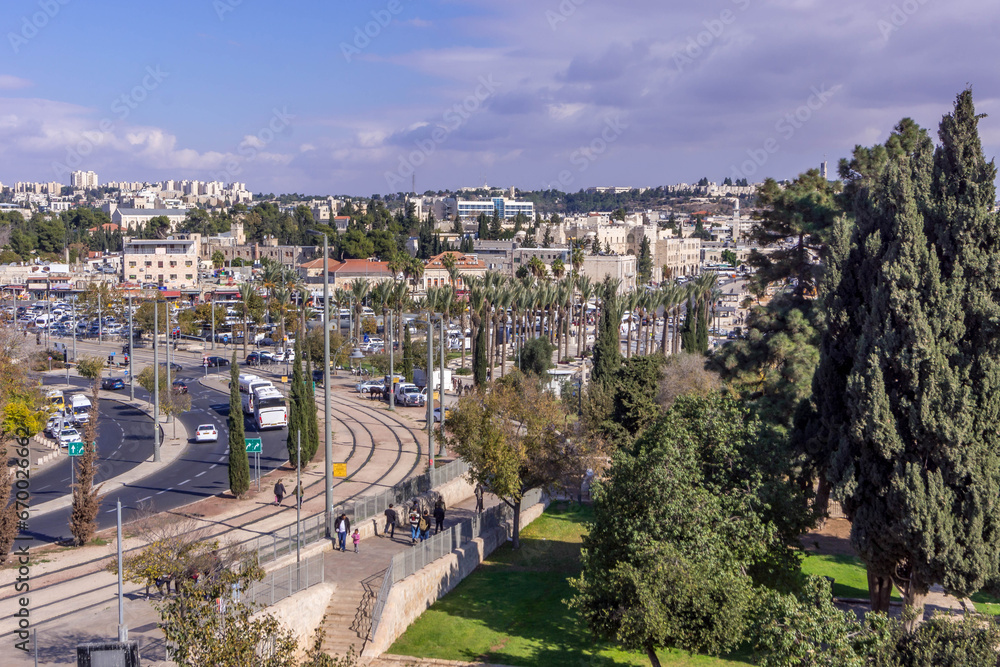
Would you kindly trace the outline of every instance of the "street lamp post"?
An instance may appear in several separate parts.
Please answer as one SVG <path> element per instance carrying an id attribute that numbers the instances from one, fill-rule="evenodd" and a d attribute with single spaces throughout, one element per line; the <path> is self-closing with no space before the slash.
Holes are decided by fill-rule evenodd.
<path id="1" fill-rule="evenodd" d="M 389 410 L 394 411 L 394 388 L 395 384 L 394 375 L 394 353 L 393 330 L 393 323 L 394 317 L 390 313 L 388 322 L 384 323 L 390 354 L 390 365 L 389 384 L 388 388 L 389 394 Z"/>
<path id="2" fill-rule="evenodd" d="M 442 313 L 441 318 L 440 341 L 440 377 L 439 381 L 440 387 L 440 409 L 441 413 L 439 447 L 438 457 L 444 457 L 446 453 L 445 448 L 444 430 L 445 426 L 445 406 L 444 402 L 445 392 L 444 384 L 445 368 L 446 359 L 444 342 L 445 338 L 445 314 Z"/>
<path id="3" fill-rule="evenodd" d="M 172 396 L 171 374 L 170 361 L 171 335 L 171 319 L 169 313 L 169 308 L 165 306 L 165 346 L 166 364 L 165 368 L 166 376 L 166 386 L 168 390 L 168 401 Z M 172 415 L 168 411 L 167 418 L 169 424 L 172 420 Z"/>
<path id="4" fill-rule="evenodd" d="M 324 333 L 323 340 L 324 415 L 325 500 L 325 523 L 327 527 L 327 534 L 331 535 L 330 526 L 332 517 L 333 501 L 332 434 L 330 380 L 330 348 L 329 297 L 329 247 L 327 234 L 316 230 L 307 230 L 311 233 L 323 236 L 323 260 L 322 264 L 323 284 L 323 313 L 321 319 Z"/>
<path id="5" fill-rule="evenodd" d="M 133 361 L 134 353 L 133 346 L 135 339 L 133 328 L 132 295 L 129 293 L 128 318 L 129 341 L 128 346 L 128 362 L 129 386 L 130 400 L 134 400 L 134 380 Z M 75 354 L 75 327 L 74 329 L 74 356 Z"/>
<path id="6" fill-rule="evenodd" d="M 154 462 L 160 462 L 160 435 L 158 423 L 159 421 L 159 383 L 158 346 L 157 342 L 158 332 L 158 301 L 154 299 L 153 359 L 153 369 L 154 379 L 153 390 L 154 412 Z"/>
<path id="7" fill-rule="evenodd" d="M 428 310 L 427 319 L 427 352 L 426 375 L 427 387 L 426 416 L 428 432 L 428 444 L 429 466 L 432 470 L 435 466 L 435 455 L 433 429 L 433 335 L 433 322 L 432 311 Z"/>

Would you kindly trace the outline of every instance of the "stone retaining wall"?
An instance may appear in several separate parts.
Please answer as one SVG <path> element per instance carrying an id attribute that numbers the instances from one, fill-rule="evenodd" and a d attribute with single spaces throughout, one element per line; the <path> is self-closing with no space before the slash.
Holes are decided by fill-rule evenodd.
<path id="1" fill-rule="evenodd" d="M 383 610 L 376 635 L 366 646 L 362 655 L 366 657 L 379 657 L 408 628 L 410 624 L 435 602 L 449 592 L 471 573 L 499 546 L 508 541 L 512 527 L 509 523 L 489 532 L 430 564 L 418 572 L 396 583 L 391 590 Z M 549 502 L 545 500 L 521 511 L 521 530 L 542 514 Z"/>

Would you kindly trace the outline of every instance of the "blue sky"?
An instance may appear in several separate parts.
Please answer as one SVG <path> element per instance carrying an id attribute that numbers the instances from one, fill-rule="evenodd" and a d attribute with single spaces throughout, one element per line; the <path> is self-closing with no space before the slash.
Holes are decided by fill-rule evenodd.
<path id="1" fill-rule="evenodd" d="M 934 130 L 960 89 L 971 84 L 979 111 L 993 114 L 980 124 L 988 158 L 1000 147 L 1000 76 L 995 66 L 995 36 L 1000 33 L 1000 7 L 977 0 L 907 0 L 903 2 L 777 0 L 653 1 L 554 0 L 495 2 L 447 0 L 302 0 L 281 5 L 253 0 L 180 0 L 168 3 L 84 2 L 80 0 L 7 0 L 0 26 L 0 182 L 66 180 L 68 168 L 92 169 L 107 180 L 217 179 L 246 182 L 251 191 L 362 195 L 409 190 L 414 171 L 418 191 L 483 184 L 574 190 L 594 185 L 651 186 L 732 176 L 789 178 L 827 158 L 832 167 L 856 145 L 879 142 L 904 115 Z"/>

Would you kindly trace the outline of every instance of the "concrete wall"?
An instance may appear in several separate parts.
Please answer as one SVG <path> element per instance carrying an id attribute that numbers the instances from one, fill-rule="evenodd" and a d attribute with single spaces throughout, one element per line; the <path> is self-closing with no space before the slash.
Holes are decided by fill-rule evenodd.
<path id="1" fill-rule="evenodd" d="M 435 602 L 449 592 L 471 573 L 499 546 L 507 541 L 512 528 L 509 524 L 489 532 L 447 555 L 433 562 L 418 572 L 396 583 L 391 590 L 383 611 L 376 635 L 365 648 L 363 657 L 376 657 L 383 653 L 407 628 L 418 617 Z M 521 530 L 539 516 L 548 504 L 547 499 L 521 511 Z"/>
<path id="2" fill-rule="evenodd" d="M 260 613 L 269 613 L 275 617 L 294 634 L 298 644 L 297 658 L 304 658 L 307 651 L 311 648 L 315 634 L 313 630 L 321 625 L 329 602 L 336 589 L 336 584 L 325 582 L 311 587 L 284 599 L 265 609 Z"/>

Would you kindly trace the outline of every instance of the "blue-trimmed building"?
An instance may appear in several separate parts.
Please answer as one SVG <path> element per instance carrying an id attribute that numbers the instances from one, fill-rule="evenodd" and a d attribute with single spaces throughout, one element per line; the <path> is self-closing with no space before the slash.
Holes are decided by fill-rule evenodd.
<path id="1" fill-rule="evenodd" d="M 495 209 L 498 213 L 500 218 L 504 220 L 513 220 L 520 213 L 530 220 L 533 220 L 535 215 L 533 203 L 514 200 L 501 197 L 496 197 L 489 200 L 456 200 L 456 209 L 460 219 L 465 220 L 475 220 L 482 212 L 492 217 Z"/>

